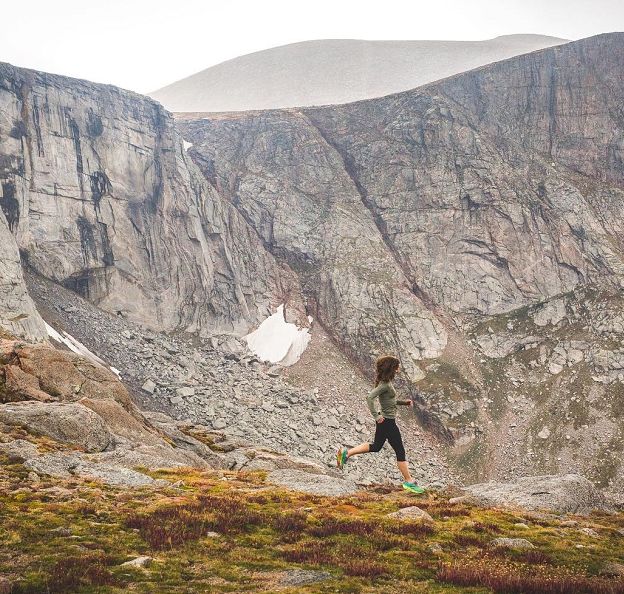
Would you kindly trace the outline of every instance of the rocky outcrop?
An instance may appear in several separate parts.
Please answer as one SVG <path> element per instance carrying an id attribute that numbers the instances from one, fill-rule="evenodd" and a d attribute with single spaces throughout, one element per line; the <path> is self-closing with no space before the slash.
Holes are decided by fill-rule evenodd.
<path id="1" fill-rule="evenodd" d="M 298 477 L 304 481 L 328 486 L 335 482 L 334 491 L 354 489 L 352 482 L 327 476 L 330 472 L 326 466 L 312 460 L 278 453 L 198 423 L 176 420 L 164 413 L 142 413 L 130 400 L 126 388 L 112 372 L 75 354 L 56 350 L 45 344 L 31 345 L 16 341 L 0 340 L 0 452 L 11 460 L 21 462 L 32 472 L 64 478 L 80 476 L 118 486 L 137 487 L 163 484 L 136 469 L 184 467 L 276 472 L 278 477 Z M 7 368 L 19 371 L 33 389 L 20 392 L 20 401 L 12 402 L 15 392 L 7 389 Z M 43 437 L 48 439 L 43 449 L 36 444 Z M 30 441 L 21 437 L 30 435 Z"/>
<path id="2" fill-rule="evenodd" d="M 297 282 L 289 272 L 275 262 L 240 214 L 203 180 L 187 156 L 169 114 L 155 101 L 120 89 L 0 64 L 0 166 L 2 229 L 6 221 L 25 259 L 40 273 L 71 288 L 104 308 L 162 330 L 181 330 L 204 333 L 223 331 L 244 334 L 271 312 L 271 307 L 287 302 L 299 307 Z M 22 315 L 17 307 L 13 317 Z"/>
<path id="3" fill-rule="evenodd" d="M 45 435 L 59 441 L 74 445 L 82 449 L 86 452 L 101 452 L 111 445 L 112 437 L 102 418 L 98 415 L 80 404 L 66 403 L 21 402 L 13 404 L 7 404 L 0 407 L 0 424 L 23 426 L 36 433 Z"/>
<path id="4" fill-rule="evenodd" d="M 28 340 L 41 340 L 47 337 L 44 323 L 37 311 L 28 293 L 23 277 L 19 253 L 15 240 L 10 231 L 3 209 L 0 209 L 0 332 L 3 328 L 10 335 L 18 336 Z M 0 188 L 0 205 L 4 206 L 5 200 L 3 192 Z"/>
<path id="5" fill-rule="evenodd" d="M 606 509 L 607 505 L 603 493 L 585 478 L 578 475 L 570 474 L 568 475 L 555 475 L 523 477 L 507 483 L 493 482 L 472 485 L 465 488 L 469 496 L 461 498 L 485 506 L 513 507 L 531 510 L 548 510 L 558 513 L 587 514 L 594 510 Z"/>
<path id="6" fill-rule="evenodd" d="M 204 451 L 187 447 L 175 447 L 166 432 L 154 427 L 130 400 L 127 389 L 112 372 L 78 355 L 57 350 L 45 344 L 34 345 L 4 339 L 0 344 L 0 403 L 0 440 L 5 442 L 1 449 L 12 457 L 20 458 L 32 471 L 59 476 L 81 475 L 120 485 L 139 486 L 152 483 L 152 479 L 131 469 L 137 467 L 154 468 L 176 466 L 221 467 L 221 460 L 208 448 Z M 39 451 L 29 442 L 19 439 L 3 438 L 3 432 L 9 436 L 17 427 L 36 437 L 44 436 L 62 445 L 63 449 L 51 452 Z"/>

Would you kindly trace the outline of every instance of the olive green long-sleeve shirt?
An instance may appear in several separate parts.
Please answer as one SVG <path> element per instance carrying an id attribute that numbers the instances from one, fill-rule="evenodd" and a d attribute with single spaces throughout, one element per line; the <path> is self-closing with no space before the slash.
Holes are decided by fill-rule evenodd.
<path id="1" fill-rule="evenodd" d="M 379 385 L 372 390 L 367 397 L 368 408 L 376 421 L 383 417 L 391 419 L 396 418 L 397 405 L 409 405 L 411 400 L 397 400 L 397 394 L 391 382 L 380 382 Z M 379 406 L 378 408 L 374 400 L 378 400 Z"/>

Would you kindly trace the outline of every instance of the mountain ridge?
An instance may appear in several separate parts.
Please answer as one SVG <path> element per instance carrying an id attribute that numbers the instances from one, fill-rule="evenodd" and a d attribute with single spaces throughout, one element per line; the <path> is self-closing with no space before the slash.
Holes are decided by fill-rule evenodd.
<path id="1" fill-rule="evenodd" d="M 480 41 L 377 41 L 333 39 L 305 41 L 260 51 L 223 62 L 166 86 L 148 94 L 166 105 L 170 111 L 237 111 L 345 103 L 376 97 L 417 87 L 432 81 L 491 62 L 567 41 L 547 36 L 518 34 Z"/>

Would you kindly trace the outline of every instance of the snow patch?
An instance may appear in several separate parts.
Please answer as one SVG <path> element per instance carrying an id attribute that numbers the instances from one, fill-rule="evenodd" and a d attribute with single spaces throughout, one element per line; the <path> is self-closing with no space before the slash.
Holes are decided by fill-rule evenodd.
<path id="1" fill-rule="evenodd" d="M 188 151 L 193 145 L 192 143 L 188 142 L 185 140 L 183 140 L 183 147 L 184 151 Z"/>
<path id="2" fill-rule="evenodd" d="M 46 329 L 49 337 L 55 341 L 66 346 L 68 348 L 73 352 L 91 360 L 96 363 L 104 367 L 107 367 L 103 360 L 93 353 L 79 341 L 67 333 L 63 331 L 60 333 L 48 324 L 45 322 Z M 112 368 L 111 369 L 118 375 L 120 375 L 118 371 Z"/>
<path id="3" fill-rule="evenodd" d="M 255 331 L 243 337 L 254 354 L 262 360 L 287 366 L 291 365 L 297 362 L 309 343 L 311 336 L 307 328 L 300 329 L 293 323 L 287 323 L 284 314 L 284 304 L 277 308 L 276 312 L 263 321 Z"/>

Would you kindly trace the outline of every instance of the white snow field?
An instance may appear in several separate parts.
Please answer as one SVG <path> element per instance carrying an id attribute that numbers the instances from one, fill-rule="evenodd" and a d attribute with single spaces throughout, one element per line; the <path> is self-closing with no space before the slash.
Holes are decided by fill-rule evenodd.
<path id="1" fill-rule="evenodd" d="M 284 315 L 284 305 L 279 305 L 276 312 L 263 321 L 257 329 L 244 337 L 249 347 L 256 356 L 264 361 L 285 366 L 291 365 L 297 362 L 309 343 L 311 336 L 307 328 L 299 329 L 296 324 L 286 322 Z"/>

